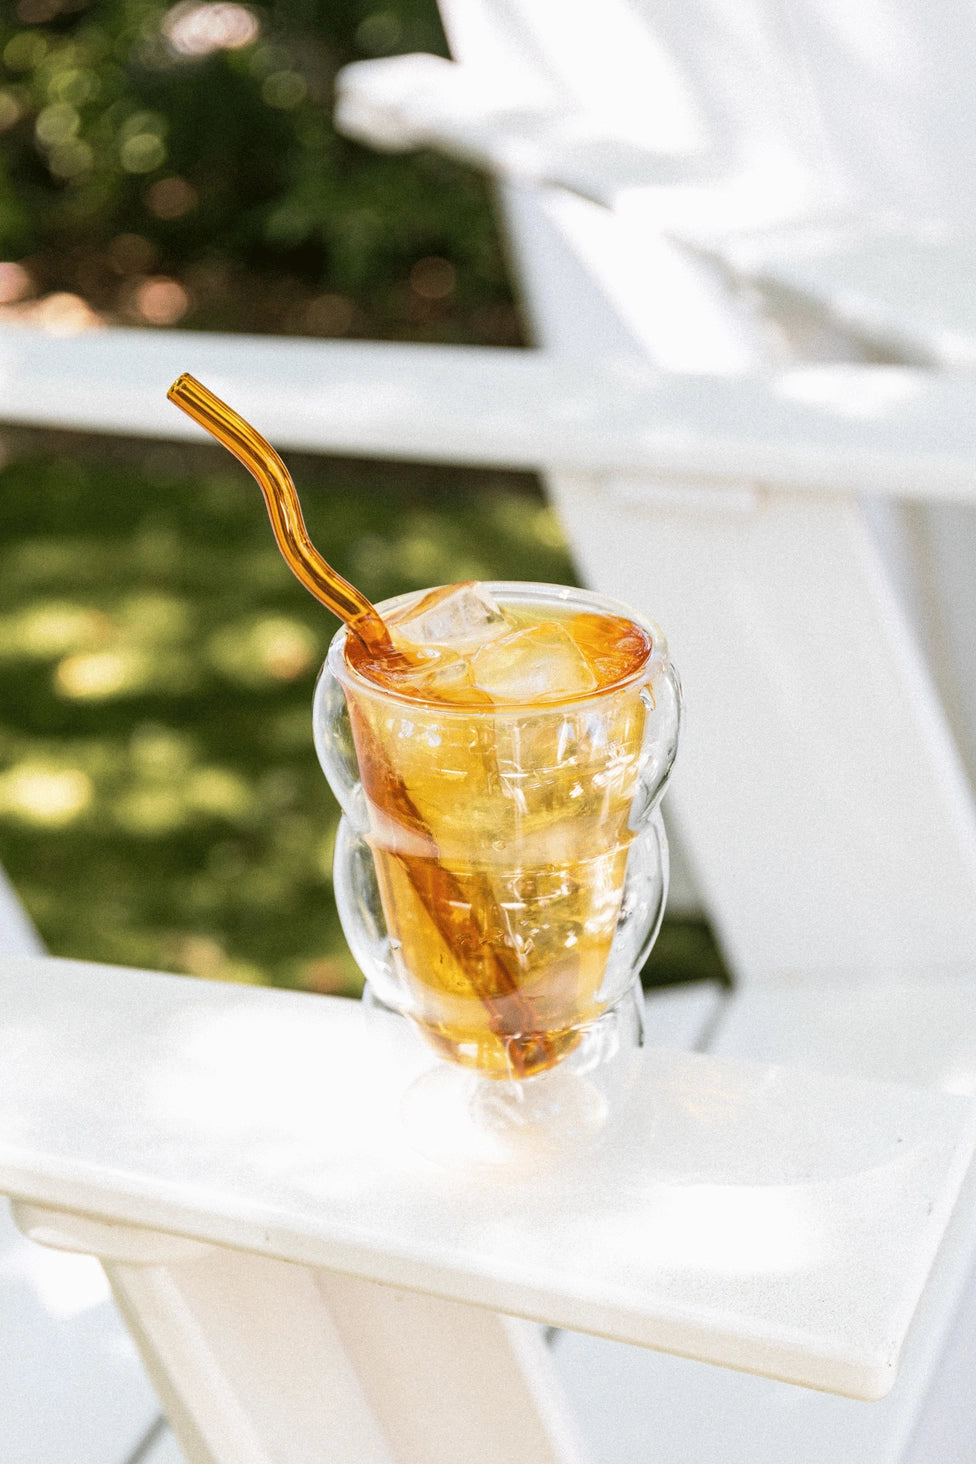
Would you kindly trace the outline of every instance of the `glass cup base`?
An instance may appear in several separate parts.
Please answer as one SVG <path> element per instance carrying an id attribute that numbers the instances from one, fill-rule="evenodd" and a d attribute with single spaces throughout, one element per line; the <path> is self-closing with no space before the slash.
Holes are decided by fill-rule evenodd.
<path id="1" fill-rule="evenodd" d="M 408 1086 L 401 1099 L 399 1116 L 409 1147 L 441 1166 L 535 1168 L 586 1151 L 621 1115 L 640 1069 L 644 1038 L 644 1004 L 639 980 L 635 980 L 626 995 L 582 1031 L 581 1039 L 563 1061 L 552 1068 L 521 1079 L 492 1077 L 439 1058 Z M 388 1011 L 367 986 L 363 999 L 372 1007 Z"/>

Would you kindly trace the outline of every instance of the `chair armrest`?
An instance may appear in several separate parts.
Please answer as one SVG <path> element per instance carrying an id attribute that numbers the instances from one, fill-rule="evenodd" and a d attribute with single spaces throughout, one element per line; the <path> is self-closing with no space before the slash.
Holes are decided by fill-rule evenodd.
<path id="1" fill-rule="evenodd" d="M 972 1155 L 976 1132 L 973 1103 L 950 1095 L 793 1069 L 651 1049 L 622 1116 L 589 1151 L 519 1168 L 436 1167 L 409 1148 L 396 1117 L 403 1092 L 432 1061 L 405 1024 L 349 1002 L 57 960 L 8 957 L 0 968 L 6 1018 L 0 1040 L 0 1189 L 19 1199 L 35 1233 L 59 1244 L 58 1210 L 86 1216 L 81 1244 L 98 1249 L 104 1227 L 127 1226 L 310 1266 L 862 1397 L 880 1397 L 894 1380 L 899 1352 Z"/>

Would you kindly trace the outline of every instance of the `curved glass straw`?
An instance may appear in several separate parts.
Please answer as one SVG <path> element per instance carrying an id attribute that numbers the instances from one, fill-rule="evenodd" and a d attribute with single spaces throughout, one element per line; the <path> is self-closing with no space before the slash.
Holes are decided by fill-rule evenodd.
<path id="1" fill-rule="evenodd" d="M 166 396 L 228 449 L 256 479 L 264 495 L 275 537 L 286 562 L 303 585 L 355 633 L 371 654 L 397 660 L 403 655 L 392 644 L 387 627 L 373 605 L 322 558 L 309 539 L 293 480 L 277 452 L 247 421 L 191 375 L 184 372 L 170 388 Z M 497 951 L 488 960 L 490 978 L 487 982 L 476 961 L 465 960 L 465 951 L 478 951 L 484 942 L 473 921 L 463 928 L 463 939 L 459 941 L 454 921 L 445 924 L 440 912 L 464 897 L 452 874 L 440 865 L 436 857 L 415 861 L 408 874 L 422 903 L 431 911 L 445 941 L 454 949 L 478 996 L 488 1011 L 491 1028 L 505 1041 L 512 1070 L 519 1077 L 548 1064 L 553 1052 L 551 1038 L 539 1029 L 539 1022 L 514 973 Z M 388 795 L 398 803 L 402 812 L 430 837 L 402 781 L 390 774 Z M 504 1009 L 506 1003 L 519 1014 L 521 1031 L 512 1035 Z"/>
<path id="2" fill-rule="evenodd" d="M 325 561 L 308 538 L 294 482 L 278 453 L 247 421 L 191 375 L 185 372 L 170 387 L 166 396 L 228 449 L 256 479 L 264 495 L 274 534 L 281 553 L 297 578 L 318 600 L 349 626 L 373 654 L 391 653 L 392 647 L 387 627 L 370 601 Z"/>

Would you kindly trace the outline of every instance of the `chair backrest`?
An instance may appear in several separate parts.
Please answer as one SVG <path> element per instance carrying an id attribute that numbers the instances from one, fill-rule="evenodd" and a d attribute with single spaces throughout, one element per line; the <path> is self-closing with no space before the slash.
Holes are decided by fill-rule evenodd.
<path id="1" fill-rule="evenodd" d="M 976 181 L 969 159 L 973 107 L 972 59 L 976 45 L 976 18 L 966 0 L 900 0 L 851 6 L 842 0 L 714 0 L 605 0 L 597 17 L 589 7 L 534 0 L 487 4 L 482 0 L 445 0 L 441 7 L 454 55 L 482 69 L 498 66 L 544 82 L 574 104 L 599 110 L 617 130 L 639 136 L 646 145 L 709 157 L 714 173 L 751 175 L 767 194 L 767 205 L 788 213 L 851 204 L 971 219 L 976 208 Z"/>
<path id="2" fill-rule="evenodd" d="M 671 809 L 737 977 L 766 980 L 823 977 L 880 980 L 914 971 L 959 971 L 976 959 L 976 822 L 966 781 L 887 556 L 866 512 L 838 480 L 836 493 L 801 499 L 752 481 L 738 495 L 700 485 L 560 475 L 549 482 L 588 582 L 634 601 L 665 623 L 688 689 L 689 717 L 682 765 Z M 507 218 L 530 316 L 541 345 L 582 354 L 621 346 L 668 370 L 761 370 L 769 364 L 761 333 L 715 280 L 670 245 L 645 211 L 604 209 L 554 189 L 508 187 Z M 771 40 L 771 7 L 612 6 L 615 17 L 642 15 L 658 39 L 704 78 L 706 94 L 756 124 L 769 77 L 760 73 L 750 102 L 748 58 L 762 45 L 780 82 L 788 70 L 793 10 Z M 555 58 L 565 71 L 567 48 L 552 7 L 540 0 L 504 5 L 443 0 L 447 30 L 459 61 L 504 66 L 507 56 Z M 706 75 L 707 52 L 717 45 L 710 67 L 721 70 L 730 58 L 739 89 L 730 102 L 726 82 Z M 576 86 L 600 66 L 578 47 Z M 615 42 L 601 12 L 591 49 Z M 813 103 L 793 119 L 813 137 Z M 827 7 L 810 5 L 811 24 Z"/>
<path id="3" fill-rule="evenodd" d="M 842 0 L 789 0 L 784 9 L 798 71 L 814 93 L 823 138 L 857 205 L 969 221 L 976 215 L 976 179 L 970 157 L 974 113 L 973 62 L 976 51 L 976 14 L 966 0 L 897 0 L 883 4 L 846 5 Z"/>

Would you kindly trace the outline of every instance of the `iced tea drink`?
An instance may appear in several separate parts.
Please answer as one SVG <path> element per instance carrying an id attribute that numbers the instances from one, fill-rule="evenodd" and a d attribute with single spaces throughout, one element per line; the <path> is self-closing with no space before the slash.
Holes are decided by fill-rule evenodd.
<path id="1" fill-rule="evenodd" d="M 522 1078 L 552 1067 L 575 1049 L 586 1032 L 629 988 L 656 930 L 664 895 L 663 838 L 653 812 L 674 757 L 680 695 L 658 628 L 584 592 L 521 584 L 469 585 L 435 590 L 382 608 L 400 659 L 374 659 L 350 633 L 337 636 L 317 697 L 317 746 L 335 742 L 340 711 L 324 682 L 334 680 L 343 694 L 361 787 L 342 801 L 370 855 L 387 932 L 395 1006 L 407 1012 L 444 1056 L 493 1076 Z M 335 751 L 322 760 L 335 787 Z"/>

